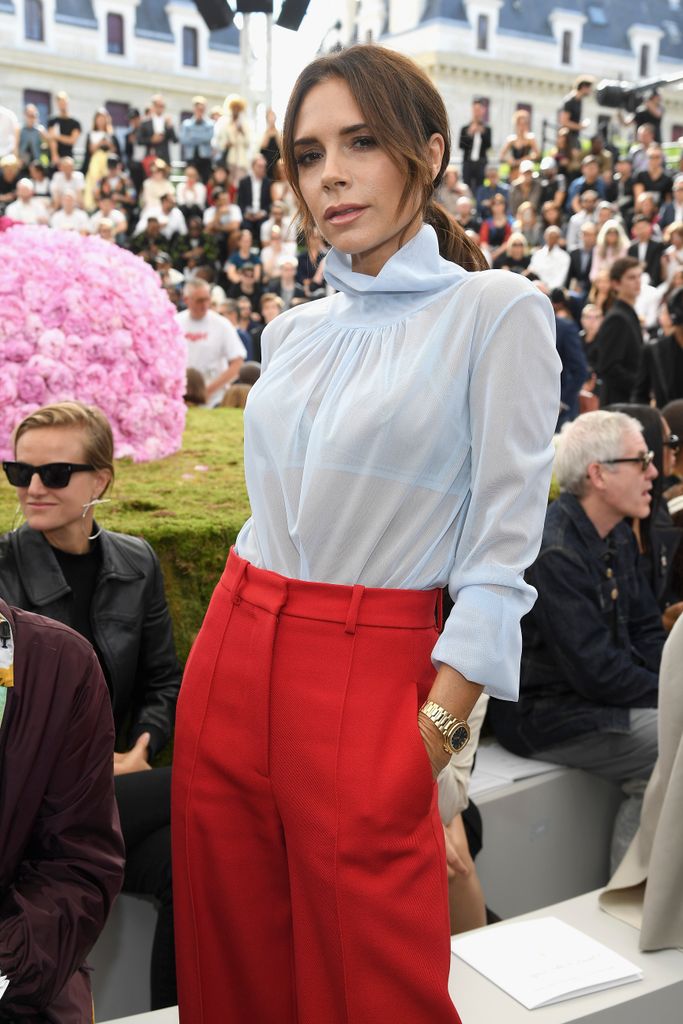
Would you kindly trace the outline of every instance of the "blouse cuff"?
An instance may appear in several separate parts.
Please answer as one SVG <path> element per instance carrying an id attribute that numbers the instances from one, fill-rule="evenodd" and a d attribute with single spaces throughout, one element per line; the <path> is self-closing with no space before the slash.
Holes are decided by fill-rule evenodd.
<path id="1" fill-rule="evenodd" d="M 444 664 L 453 667 L 471 682 L 483 685 L 485 693 L 492 697 L 514 701 L 518 699 L 521 652 L 520 618 L 533 606 L 537 591 L 522 581 L 520 588 L 474 586 L 463 587 L 458 593 L 455 604 L 445 624 L 444 629 L 432 652 L 432 661 L 437 670 Z"/>

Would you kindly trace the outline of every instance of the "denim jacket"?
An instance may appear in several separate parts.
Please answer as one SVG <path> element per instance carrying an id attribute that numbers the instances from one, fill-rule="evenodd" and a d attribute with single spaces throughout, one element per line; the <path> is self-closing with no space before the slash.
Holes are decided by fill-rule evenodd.
<path id="1" fill-rule="evenodd" d="M 648 583 L 639 568 L 639 554 L 634 534 L 626 522 L 619 523 L 603 540 L 575 496 L 565 493 L 548 508 L 539 557 L 525 576 L 540 595 L 533 609 L 522 621 L 523 642 L 520 699 L 517 705 L 492 700 L 488 714 L 499 740 L 509 749 L 526 756 L 591 732 L 628 732 L 630 708 L 656 707 L 659 663 L 665 638 L 660 612 Z"/>

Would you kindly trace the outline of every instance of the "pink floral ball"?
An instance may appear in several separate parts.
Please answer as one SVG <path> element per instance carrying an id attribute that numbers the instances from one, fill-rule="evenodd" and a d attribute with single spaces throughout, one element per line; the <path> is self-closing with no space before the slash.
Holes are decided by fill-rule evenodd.
<path id="1" fill-rule="evenodd" d="M 74 398 L 102 409 L 112 425 L 116 457 L 130 456 L 137 461 L 156 460 L 180 449 L 185 419 L 184 401 L 186 358 L 184 340 L 175 319 L 175 311 L 152 268 L 137 256 L 99 238 L 37 226 L 16 226 L 2 232 L 2 273 L 0 277 L 0 458 L 11 458 L 11 432 L 21 419 L 44 404 Z"/>

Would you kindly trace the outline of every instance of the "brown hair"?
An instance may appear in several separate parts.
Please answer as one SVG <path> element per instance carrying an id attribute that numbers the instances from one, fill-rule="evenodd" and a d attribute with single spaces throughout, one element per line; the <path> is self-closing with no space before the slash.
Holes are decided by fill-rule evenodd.
<path id="1" fill-rule="evenodd" d="M 94 406 L 89 406 L 77 401 L 65 401 L 40 408 L 23 419 L 15 429 L 13 436 L 13 444 L 15 452 L 19 440 L 24 434 L 33 429 L 56 427 L 74 427 L 83 431 L 85 460 L 96 470 L 108 470 L 111 475 L 110 482 L 102 493 L 104 494 L 114 479 L 114 445 L 111 427 L 105 415 Z"/>
<path id="2" fill-rule="evenodd" d="M 609 274 L 611 283 L 618 283 L 628 271 L 636 267 L 640 267 L 640 262 L 636 258 L 628 256 L 617 258 L 611 265 Z"/>
<path id="3" fill-rule="evenodd" d="M 478 246 L 468 237 L 460 226 L 434 198 L 434 190 L 440 185 L 450 157 L 450 132 L 447 113 L 440 95 L 426 74 L 409 58 L 380 46 L 365 43 L 319 57 L 303 70 L 296 82 L 288 104 L 283 127 L 283 158 L 285 173 L 297 198 L 302 230 L 307 239 L 316 226 L 303 198 L 298 183 L 298 170 L 294 150 L 295 123 L 303 100 L 311 88 L 333 77 L 345 82 L 377 142 L 398 168 L 405 172 L 406 182 L 400 201 L 401 207 L 419 197 L 422 219 L 436 230 L 441 256 L 469 270 L 488 270 L 486 259 Z M 427 158 L 427 143 L 436 132 L 444 138 L 444 153 L 436 179 Z"/>

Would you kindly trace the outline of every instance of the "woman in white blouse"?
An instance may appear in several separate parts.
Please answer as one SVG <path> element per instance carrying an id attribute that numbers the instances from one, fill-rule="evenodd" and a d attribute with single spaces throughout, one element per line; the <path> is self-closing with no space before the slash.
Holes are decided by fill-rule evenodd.
<path id="1" fill-rule="evenodd" d="M 366 44 L 320 58 L 301 73 L 290 100 L 283 133 L 283 157 L 307 236 L 316 226 L 331 246 L 324 277 L 339 293 L 292 309 L 270 323 L 262 334 L 263 374 L 250 394 L 245 417 L 245 472 L 253 515 L 240 532 L 188 663 L 179 703 L 174 765 L 176 943 L 181 1021 L 249 1020 L 251 1024 L 359 1024 L 374 1021 L 451 1024 L 460 1020 L 448 994 L 450 953 L 444 840 L 434 780 L 468 739 L 467 718 L 482 690 L 504 699 L 516 699 L 521 642 L 519 622 L 536 597 L 522 575 L 538 551 L 550 477 L 553 429 L 559 405 L 559 363 L 554 344 L 552 311 L 546 297 L 517 275 L 484 270 L 484 257 L 432 197 L 449 159 L 449 130 L 443 101 L 425 75 L 409 58 Z M 448 583 L 456 605 L 438 634 L 439 595 Z"/>

